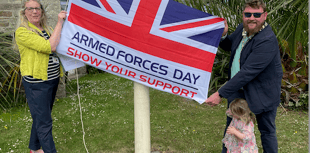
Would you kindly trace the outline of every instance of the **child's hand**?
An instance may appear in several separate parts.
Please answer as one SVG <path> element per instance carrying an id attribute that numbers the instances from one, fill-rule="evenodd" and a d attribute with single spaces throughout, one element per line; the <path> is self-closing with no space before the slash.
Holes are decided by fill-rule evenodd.
<path id="1" fill-rule="evenodd" d="M 235 127 L 231 126 L 229 126 L 227 129 L 226 133 L 230 134 L 235 135 L 236 132 L 240 132 L 238 131 L 237 130 Z"/>
<path id="2" fill-rule="evenodd" d="M 226 114 L 228 117 L 233 118 L 233 114 L 232 114 L 230 109 L 227 109 Z"/>
<path id="3" fill-rule="evenodd" d="M 234 127 L 233 126 L 229 126 L 227 129 L 226 133 L 234 135 L 238 138 L 242 140 L 243 139 L 245 138 L 245 134 L 242 133 Z"/>

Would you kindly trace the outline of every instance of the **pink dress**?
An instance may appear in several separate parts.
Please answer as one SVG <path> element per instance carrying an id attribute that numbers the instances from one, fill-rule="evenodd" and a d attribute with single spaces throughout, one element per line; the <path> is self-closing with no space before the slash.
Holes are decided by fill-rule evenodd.
<path id="1" fill-rule="evenodd" d="M 241 133 L 245 134 L 245 138 L 242 140 L 231 134 L 228 134 L 226 133 L 222 141 L 227 149 L 227 153 L 258 153 L 258 148 L 257 148 L 255 136 L 254 131 L 254 125 L 252 121 L 247 125 L 246 124 L 244 121 L 236 119 L 237 118 L 232 118 L 232 120 L 230 124 L 230 126 L 232 126 L 239 130 Z M 226 116 L 232 117 L 232 116 L 229 109 L 226 113 L 228 115 Z"/>

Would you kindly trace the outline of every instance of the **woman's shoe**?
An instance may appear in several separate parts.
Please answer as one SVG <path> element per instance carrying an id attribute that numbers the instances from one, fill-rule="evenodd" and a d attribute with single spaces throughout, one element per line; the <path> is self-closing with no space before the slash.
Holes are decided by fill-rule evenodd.
<path id="1" fill-rule="evenodd" d="M 45 152 L 41 149 L 40 149 L 36 151 L 32 150 L 30 150 L 30 153 L 43 153 Z"/>

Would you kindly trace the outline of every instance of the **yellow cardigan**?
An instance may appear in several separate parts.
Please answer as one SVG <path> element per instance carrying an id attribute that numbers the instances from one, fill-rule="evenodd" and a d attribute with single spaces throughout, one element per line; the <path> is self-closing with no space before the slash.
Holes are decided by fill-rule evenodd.
<path id="1" fill-rule="evenodd" d="M 24 76 L 30 75 L 37 79 L 47 80 L 47 72 L 49 60 L 49 55 L 51 52 L 51 46 L 49 40 L 45 40 L 43 37 L 32 31 L 31 31 L 24 27 L 20 27 L 16 30 L 15 34 L 15 38 L 20 54 L 21 59 L 20 66 L 21 75 Z M 43 35 L 41 31 L 34 25 L 32 23 L 28 22 L 28 26 L 36 30 Z M 60 70 L 60 75 L 62 78 L 63 74 L 63 70 L 61 65 Z M 47 32 L 46 28 L 45 31 Z M 50 35 L 49 32 L 48 35 Z"/>

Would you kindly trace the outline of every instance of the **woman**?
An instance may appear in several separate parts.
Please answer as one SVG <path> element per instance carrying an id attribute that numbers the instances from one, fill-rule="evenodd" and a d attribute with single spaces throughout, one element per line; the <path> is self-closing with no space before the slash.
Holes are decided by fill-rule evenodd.
<path id="1" fill-rule="evenodd" d="M 59 77 L 63 75 L 62 69 L 60 65 L 58 57 L 54 53 L 59 42 L 62 25 L 66 16 L 66 11 L 61 11 L 58 15 L 58 21 L 53 31 L 47 27 L 46 20 L 47 18 L 43 7 L 38 0 L 24 0 L 23 10 L 21 12 L 21 21 L 20 26 L 15 33 L 15 38 L 20 54 L 21 59 L 20 66 L 21 74 L 23 77 L 22 81 L 25 89 L 27 101 L 28 103 L 33 121 L 29 145 L 30 153 L 52 153 L 56 153 L 55 145 L 53 140 L 52 131 L 52 120 L 51 113 L 59 81 Z"/>

